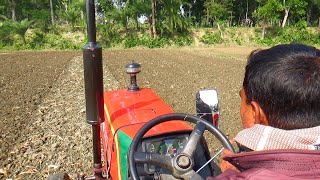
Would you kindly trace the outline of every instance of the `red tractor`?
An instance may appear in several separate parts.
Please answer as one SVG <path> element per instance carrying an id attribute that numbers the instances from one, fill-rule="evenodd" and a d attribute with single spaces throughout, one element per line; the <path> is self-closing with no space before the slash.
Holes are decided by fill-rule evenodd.
<path id="1" fill-rule="evenodd" d="M 204 179 L 209 176 L 214 176 L 220 173 L 218 166 L 212 161 L 216 156 L 211 157 L 207 146 L 203 136 L 204 131 L 207 130 L 215 136 L 221 143 L 224 147 L 234 151 L 232 146 L 226 137 L 218 128 L 218 120 L 219 116 L 218 105 L 218 97 L 215 90 L 202 90 L 197 93 L 196 98 L 197 116 L 185 114 L 175 113 L 155 92 L 150 89 L 138 87 L 136 76 L 140 71 L 140 64 L 133 62 L 125 66 L 126 71 L 130 76 L 130 84 L 128 88 L 113 91 L 103 92 L 102 48 L 96 42 L 95 5 L 93 0 L 86 0 L 87 12 L 87 20 L 88 44 L 84 46 L 83 50 L 86 106 L 86 116 L 87 122 L 92 126 L 93 142 L 93 160 L 94 176 L 90 177 L 79 177 L 79 179 L 106 179 L 119 180 L 132 179 L 136 180 L 141 179 Z M 196 125 L 190 127 L 190 122 Z"/>

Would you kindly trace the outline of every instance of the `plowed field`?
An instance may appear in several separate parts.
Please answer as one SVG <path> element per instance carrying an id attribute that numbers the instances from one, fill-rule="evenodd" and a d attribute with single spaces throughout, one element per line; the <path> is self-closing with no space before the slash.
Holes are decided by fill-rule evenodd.
<path id="1" fill-rule="evenodd" d="M 0 52 L 0 145 L 0 179 L 45 179 L 51 174 L 64 171 L 69 173 L 73 178 L 79 173 L 90 174 L 91 162 L 91 141 L 90 126 L 85 123 L 85 106 L 84 102 L 82 52 L 53 51 L 55 52 Z M 171 107 L 177 112 L 195 114 L 195 94 L 197 90 L 202 89 L 214 88 L 218 90 L 220 101 L 221 122 L 220 126 L 229 138 L 233 137 L 240 128 L 239 104 L 240 100 L 238 94 L 241 84 L 247 56 L 253 48 L 224 47 L 222 48 L 148 49 L 120 50 L 103 50 L 104 74 L 104 89 L 109 90 L 127 87 L 130 79 L 124 70 L 125 65 L 133 60 L 142 65 L 142 71 L 138 76 L 138 86 L 143 87 L 151 87 Z"/>

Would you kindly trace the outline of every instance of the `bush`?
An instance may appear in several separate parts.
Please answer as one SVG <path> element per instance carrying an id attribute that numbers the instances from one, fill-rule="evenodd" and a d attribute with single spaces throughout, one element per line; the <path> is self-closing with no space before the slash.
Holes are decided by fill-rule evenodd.
<path id="1" fill-rule="evenodd" d="M 169 39 L 165 37 L 159 37 L 155 39 L 150 37 L 149 35 L 145 35 L 143 36 L 139 39 L 140 41 L 140 45 L 145 47 L 152 48 L 162 48 L 168 46 L 172 45 L 171 44 Z"/>
<path id="2" fill-rule="evenodd" d="M 66 39 L 62 39 L 61 43 L 60 41 L 58 47 L 58 48 L 62 50 L 69 49 L 73 50 L 82 48 L 79 46 L 81 45 L 77 45 L 75 44 L 71 41 Z"/>
<path id="3" fill-rule="evenodd" d="M 242 39 L 240 37 L 236 37 L 235 40 L 235 41 L 238 45 L 242 45 Z"/>
<path id="4" fill-rule="evenodd" d="M 173 38 L 173 43 L 178 46 L 187 46 L 191 45 L 193 41 L 192 39 L 193 38 L 188 35 L 181 35 L 183 36 L 178 36 Z"/>
<path id="5" fill-rule="evenodd" d="M 125 38 L 124 43 L 124 47 L 127 48 L 135 47 L 140 45 L 140 41 L 137 35 L 130 35 L 132 36 L 127 36 L 129 37 Z"/>
<path id="6" fill-rule="evenodd" d="M 264 39 L 259 38 L 261 37 L 255 39 L 256 43 L 265 45 L 270 46 L 277 44 L 290 43 L 300 43 L 312 45 L 319 44 L 320 42 L 319 38 L 320 36 L 319 32 L 313 32 L 307 29 L 307 25 L 305 21 L 301 21 L 294 26 L 286 27 L 282 28 L 276 27 L 271 28 L 268 32 Z M 256 32 L 259 33 L 261 32 Z"/>
<path id="7" fill-rule="evenodd" d="M 12 46 L 14 43 L 14 39 L 12 31 L 13 26 L 11 21 L 3 21 L 5 22 L 0 22 L 0 45 L 1 47 L 6 46 Z"/>
<path id="8" fill-rule="evenodd" d="M 320 33 L 316 34 L 315 34 L 311 40 L 311 44 L 315 44 L 320 45 Z"/>
<path id="9" fill-rule="evenodd" d="M 255 39 L 256 43 L 263 45 L 270 46 L 275 45 L 276 44 L 273 39 L 272 37 L 266 37 L 263 39 L 260 37 L 259 37 Z"/>
<path id="10" fill-rule="evenodd" d="M 206 32 L 206 34 L 201 37 L 200 40 L 202 42 L 205 44 L 219 44 L 223 43 L 223 39 L 222 38 L 218 32 L 214 33 L 210 32 Z"/>
<path id="11" fill-rule="evenodd" d="M 44 44 L 47 42 L 46 37 L 46 35 L 41 31 L 37 29 L 36 30 L 35 29 L 31 35 L 30 34 L 29 40 L 26 47 L 28 49 L 43 49 Z"/>
<path id="12" fill-rule="evenodd" d="M 141 37 L 140 41 L 140 45 L 145 46 L 143 47 L 153 48 L 155 47 L 153 37 L 152 39 L 149 35 L 145 35 Z"/>
<path id="13" fill-rule="evenodd" d="M 155 47 L 158 48 L 162 48 L 168 46 L 172 45 L 171 44 L 170 41 L 171 40 L 166 37 L 159 37 L 155 39 L 152 40 L 155 42 Z"/>

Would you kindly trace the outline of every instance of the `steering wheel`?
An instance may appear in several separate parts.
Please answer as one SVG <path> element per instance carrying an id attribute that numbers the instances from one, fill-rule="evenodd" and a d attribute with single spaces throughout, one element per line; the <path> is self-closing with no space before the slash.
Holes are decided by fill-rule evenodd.
<path id="1" fill-rule="evenodd" d="M 201 118 L 191 115 L 179 113 L 173 113 L 160 116 L 153 119 L 144 125 L 137 133 L 132 141 L 129 152 L 128 157 L 129 169 L 131 176 L 133 180 L 139 180 L 139 177 L 137 171 L 136 163 L 140 163 L 153 164 L 159 166 L 168 170 L 172 173 L 172 175 L 178 178 L 198 180 L 203 178 L 193 170 L 194 162 L 194 155 L 198 144 L 203 134 L 206 129 L 217 138 L 224 147 L 235 153 L 234 149 L 225 135 L 218 129 L 208 122 Z M 179 154 L 172 158 L 168 156 L 161 155 L 156 153 L 138 152 L 137 153 L 137 149 L 140 144 L 143 137 L 151 128 L 161 123 L 174 120 L 178 120 L 187 121 L 196 124 L 196 125 L 191 133 L 187 142 L 185 146 Z"/>

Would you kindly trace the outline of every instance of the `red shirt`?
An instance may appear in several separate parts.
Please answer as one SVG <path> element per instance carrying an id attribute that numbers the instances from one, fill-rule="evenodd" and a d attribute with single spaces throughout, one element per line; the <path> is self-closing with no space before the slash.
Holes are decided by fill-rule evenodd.
<path id="1" fill-rule="evenodd" d="M 206 179 L 209 180 L 275 180 L 296 180 L 309 179 L 320 180 L 320 151 L 314 150 L 266 150 L 262 151 L 255 151 L 235 154 L 230 156 L 223 157 L 223 159 L 228 161 L 236 167 L 242 172 L 238 173 L 232 170 L 228 170 L 220 175 L 216 177 L 210 177 Z"/>

